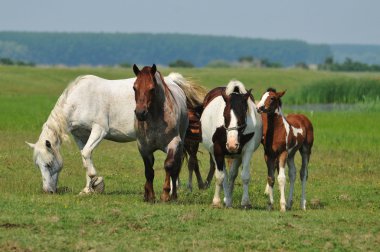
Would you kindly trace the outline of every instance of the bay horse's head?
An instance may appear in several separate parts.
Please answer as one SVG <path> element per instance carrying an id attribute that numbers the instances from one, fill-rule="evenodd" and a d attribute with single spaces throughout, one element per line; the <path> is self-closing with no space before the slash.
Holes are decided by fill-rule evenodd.
<path id="1" fill-rule="evenodd" d="M 135 98 L 136 104 L 135 115 L 139 121 L 145 121 L 147 118 L 148 112 L 154 98 L 155 91 L 157 84 L 157 80 L 156 82 L 155 76 L 157 69 L 155 64 L 151 67 L 145 66 L 141 71 L 134 63 L 133 70 L 137 78 L 134 84 L 133 88 L 135 92 Z"/>
<path id="2" fill-rule="evenodd" d="M 248 100 L 251 95 L 251 89 L 247 93 L 243 94 L 236 92 L 234 92 L 229 95 L 222 91 L 222 96 L 226 104 L 224 111 L 224 127 L 226 130 L 227 136 L 226 149 L 231 153 L 238 153 L 240 145 L 240 140 L 247 125 L 246 121 L 248 109 Z"/>
<path id="3" fill-rule="evenodd" d="M 285 90 L 281 92 L 276 92 L 276 90 L 272 88 L 268 88 L 266 92 L 263 95 L 260 101 L 257 105 L 257 109 L 258 113 L 266 113 L 271 114 L 275 113 L 276 109 L 277 109 L 282 106 L 281 97 L 285 94 L 286 90 Z"/>

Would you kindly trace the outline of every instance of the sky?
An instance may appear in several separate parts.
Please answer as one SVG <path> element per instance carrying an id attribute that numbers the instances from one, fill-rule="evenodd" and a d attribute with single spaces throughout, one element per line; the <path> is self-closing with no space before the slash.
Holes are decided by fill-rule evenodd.
<path id="1" fill-rule="evenodd" d="M 129 33 L 138 32 L 161 33 L 176 33 L 231 36 L 274 39 L 300 39 L 311 43 L 344 44 L 375 44 L 380 45 L 380 0 L 227 0 L 190 0 L 186 1 L 178 0 L 139 0 L 66 0 L 62 1 L 46 0 L 0 0 L 0 31 L 38 31 L 61 32 L 114 32 Z"/>

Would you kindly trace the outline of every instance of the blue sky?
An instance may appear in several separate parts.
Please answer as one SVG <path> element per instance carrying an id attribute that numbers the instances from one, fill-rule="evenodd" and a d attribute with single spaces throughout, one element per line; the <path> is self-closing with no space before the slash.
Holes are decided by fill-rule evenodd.
<path id="1" fill-rule="evenodd" d="M 141 1 L 117 0 L 67 0 L 63 1 L 45 0 L 0 0 L 0 31 L 43 31 L 66 32 L 127 32 L 180 33 L 221 35 L 257 38 L 282 39 L 298 39 L 313 43 L 337 43 L 380 44 L 380 1 L 376 0 L 260 0 L 194 0 L 190 1 L 172 0 L 162 0 L 158 1 L 148 0 Z"/>

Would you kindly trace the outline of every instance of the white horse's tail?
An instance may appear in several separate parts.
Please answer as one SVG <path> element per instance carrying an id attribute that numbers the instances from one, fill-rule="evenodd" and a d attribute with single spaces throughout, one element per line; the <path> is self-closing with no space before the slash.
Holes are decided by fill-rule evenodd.
<path id="1" fill-rule="evenodd" d="M 181 74 L 177 73 L 171 73 L 167 76 L 184 91 L 186 97 L 186 101 L 188 109 L 193 109 L 202 106 L 203 102 L 203 100 L 207 92 L 205 88 L 201 86 L 196 84 L 192 81 L 188 79 L 185 79 Z"/>
<path id="2" fill-rule="evenodd" d="M 238 93 L 243 94 L 247 93 L 247 91 L 243 83 L 237 80 L 231 80 L 228 84 L 225 91 L 227 95 L 230 95 L 232 93 Z"/>

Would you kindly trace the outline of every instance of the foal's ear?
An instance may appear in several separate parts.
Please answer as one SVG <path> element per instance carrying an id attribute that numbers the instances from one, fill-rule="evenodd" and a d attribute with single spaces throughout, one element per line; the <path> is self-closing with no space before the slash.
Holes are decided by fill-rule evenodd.
<path id="1" fill-rule="evenodd" d="M 285 94 L 287 90 L 283 90 L 285 91 L 277 92 L 276 94 L 278 98 L 280 98 Z"/>
<path id="2" fill-rule="evenodd" d="M 26 144 L 33 149 L 34 149 L 35 145 L 35 144 L 30 143 L 26 141 L 25 142 Z"/>
<path id="3" fill-rule="evenodd" d="M 151 74 L 154 76 L 157 70 L 156 66 L 154 63 L 151 68 Z"/>
<path id="4" fill-rule="evenodd" d="M 133 65 L 133 70 L 136 76 L 140 73 L 140 71 L 136 64 Z"/>

